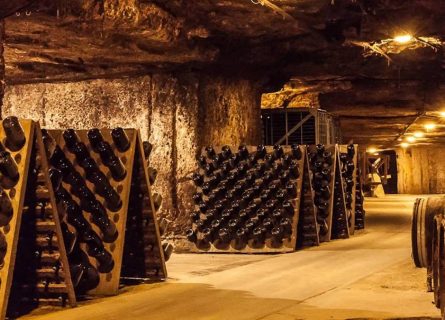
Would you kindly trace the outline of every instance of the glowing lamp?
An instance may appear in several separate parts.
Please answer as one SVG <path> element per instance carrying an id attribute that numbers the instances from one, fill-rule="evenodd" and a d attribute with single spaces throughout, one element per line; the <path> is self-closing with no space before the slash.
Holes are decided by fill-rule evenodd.
<path id="1" fill-rule="evenodd" d="M 399 44 L 405 44 L 411 42 L 413 38 L 412 35 L 408 34 L 403 34 L 405 35 L 399 35 L 395 37 L 394 38 L 393 40 Z"/>
<path id="2" fill-rule="evenodd" d="M 403 142 L 399 145 L 403 148 L 405 148 L 409 147 L 409 143 L 405 142 Z"/>
<path id="3" fill-rule="evenodd" d="M 413 133 L 413 136 L 417 138 L 421 138 L 424 137 L 424 133 L 420 131 L 417 131 Z"/>

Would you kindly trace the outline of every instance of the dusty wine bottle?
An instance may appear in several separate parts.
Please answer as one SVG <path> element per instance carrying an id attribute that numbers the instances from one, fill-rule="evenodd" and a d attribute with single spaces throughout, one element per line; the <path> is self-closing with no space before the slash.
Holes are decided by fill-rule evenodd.
<path id="1" fill-rule="evenodd" d="M 12 218 L 13 214 L 13 209 L 12 204 L 8 196 L 4 190 L 0 188 L 0 227 L 4 227 L 4 226 L 8 225 Z"/>
<path id="2" fill-rule="evenodd" d="M 293 156 L 296 160 L 300 160 L 302 157 L 302 152 L 299 145 L 295 144 L 291 145 L 292 154 Z"/>
<path id="3" fill-rule="evenodd" d="M 99 129 L 95 128 L 88 130 L 87 135 L 88 139 L 93 150 L 97 152 L 98 150 L 99 143 L 103 142 L 104 140 L 102 135 Z"/>
<path id="4" fill-rule="evenodd" d="M 130 147 L 130 142 L 128 137 L 126 133 L 123 128 L 119 127 L 116 128 L 115 128 L 111 131 L 111 135 L 114 143 L 118 151 L 123 152 L 127 151 Z"/>
<path id="5" fill-rule="evenodd" d="M 55 168 L 51 168 L 49 171 L 49 175 L 52 186 L 54 191 L 57 191 L 59 188 L 62 182 L 62 172 L 59 170 Z"/>
<path id="6" fill-rule="evenodd" d="M 149 159 L 151 152 L 153 148 L 152 144 L 150 142 L 146 141 L 144 141 L 143 144 L 143 151 L 146 159 Z"/>
<path id="7" fill-rule="evenodd" d="M 12 185 L 14 185 L 16 181 L 18 181 L 19 177 L 19 173 L 17 165 L 13 158 L 12 158 L 10 153 L 6 151 L 2 152 L 0 152 L 0 172 L 10 180 L 12 181 Z"/>
<path id="8" fill-rule="evenodd" d="M 246 145 L 240 145 L 238 149 L 238 156 L 242 159 L 247 159 L 249 156 L 249 152 Z"/>
<path id="9" fill-rule="evenodd" d="M 9 149 L 13 151 L 17 151 L 21 149 L 24 145 L 26 141 L 25 135 L 22 127 L 17 117 L 13 116 L 9 116 L 3 120 L 2 124 L 3 124 L 4 131 L 6 135 L 6 145 Z"/>

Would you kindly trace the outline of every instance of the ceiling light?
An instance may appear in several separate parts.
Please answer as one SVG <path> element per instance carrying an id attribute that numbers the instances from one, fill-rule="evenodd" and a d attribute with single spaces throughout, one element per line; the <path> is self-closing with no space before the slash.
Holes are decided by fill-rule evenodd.
<path id="1" fill-rule="evenodd" d="M 424 133 L 421 131 L 417 131 L 413 133 L 414 137 L 419 138 L 420 138 L 424 137 Z"/>
<path id="2" fill-rule="evenodd" d="M 373 154 L 375 154 L 377 151 L 377 149 L 373 147 L 371 147 L 367 149 L 367 152 Z"/>
<path id="3" fill-rule="evenodd" d="M 403 148 L 407 148 L 409 145 L 409 143 L 405 142 L 403 142 L 399 145 Z"/>
<path id="4" fill-rule="evenodd" d="M 436 128 L 436 124 L 432 123 L 427 123 L 429 124 L 425 124 L 424 126 L 426 130 L 432 130 Z"/>
<path id="5" fill-rule="evenodd" d="M 439 111 L 439 116 L 443 118 L 445 118 L 445 111 L 441 111 L 440 113 Z"/>
<path id="6" fill-rule="evenodd" d="M 412 143 L 416 141 L 416 138 L 413 136 L 409 136 L 406 138 L 407 142 L 408 142 Z"/>
<path id="7" fill-rule="evenodd" d="M 395 37 L 394 38 L 393 40 L 398 43 L 400 44 L 404 44 L 409 43 L 413 39 L 412 35 L 408 34 L 403 34 L 405 35 L 399 35 Z"/>

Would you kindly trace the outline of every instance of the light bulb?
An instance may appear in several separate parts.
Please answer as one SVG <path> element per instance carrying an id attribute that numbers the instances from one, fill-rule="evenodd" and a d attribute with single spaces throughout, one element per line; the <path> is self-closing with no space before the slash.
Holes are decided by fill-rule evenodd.
<path id="1" fill-rule="evenodd" d="M 407 142 L 408 142 L 412 143 L 416 141 L 416 138 L 413 136 L 409 136 L 406 138 Z"/>
<path id="2" fill-rule="evenodd" d="M 404 44 L 409 43 L 413 39 L 412 35 L 408 34 L 403 34 L 405 35 L 399 35 L 395 37 L 394 36 L 394 41 L 400 44 Z"/>
<path id="3" fill-rule="evenodd" d="M 373 147 L 371 147 L 367 149 L 367 152 L 373 154 L 377 152 L 377 149 Z"/>
<path id="4" fill-rule="evenodd" d="M 421 131 L 417 131 L 413 133 L 414 137 L 419 138 L 420 138 L 424 137 L 424 133 Z"/>
<path id="5" fill-rule="evenodd" d="M 407 148 L 409 145 L 409 143 L 405 142 L 403 142 L 399 145 L 403 148 Z"/>
<path id="6" fill-rule="evenodd" d="M 427 123 L 429 124 L 425 124 L 424 126 L 426 130 L 432 130 L 436 128 L 436 124 L 432 123 Z"/>

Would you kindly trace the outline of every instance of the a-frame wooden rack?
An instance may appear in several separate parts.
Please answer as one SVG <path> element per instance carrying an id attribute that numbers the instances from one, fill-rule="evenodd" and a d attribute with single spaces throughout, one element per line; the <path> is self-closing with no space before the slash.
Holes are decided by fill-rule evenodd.
<path id="1" fill-rule="evenodd" d="M 137 130 L 131 129 L 122 130 L 127 141 L 124 146 L 118 145 L 109 129 L 94 130 L 90 131 L 84 130 L 49 130 L 45 132 L 48 140 L 47 148 L 53 168 L 64 170 L 66 166 L 70 167 L 56 192 L 63 218 L 63 222 L 75 230 L 79 238 L 77 246 L 68 256 L 69 264 L 74 265 L 80 262 L 88 266 L 88 271 L 74 281 L 77 295 L 114 295 L 118 293 L 122 277 L 140 280 L 161 280 L 167 277 L 165 262 L 151 191 L 140 134 Z M 113 168 L 117 161 L 120 173 L 118 177 Z M 93 210 L 87 202 L 95 203 Z M 102 185 L 97 177 L 101 177 Z"/>
<path id="2" fill-rule="evenodd" d="M 335 145 L 323 146 L 325 145 L 311 145 L 306 147 L 308 148 L 308 159 L 310 174 L 309 173 L 310 183 L 312 187 L 318 227 L 319 242 L 327 242 L 331 240 L 332 232 L 332 227 L 334 204 L 334 192 L 337 162 L 337 150 Z"/>
<path id="3" fill-rule="evenodd" d="M 281 151 L 270 146 L 264 147 L 245 146 L 243 151 L 236 146 L 216 146 L 209 152 L 204 149 L 201 154 L 201 169 L 196 174 L 197 188 L 196 209 L 192 216 L 192 227 L 189 231 L 189 240 L 193 243 L 192 251 L 214 253 L 220 252 L 233 253 L 268 253 L 291 252 L 295 251 L 300 235 L 298 225 L 301 220 L 300 215 L 303 184 L 303 177 L 307 175 L 306 154 L 306 147 L 300 146 L 294 150 L 289 146 L 283 146 Z M 294 187 L 295 196 L 288 200 L 291 204 L 292 214 L 287 217 L 290 219 L 289 236 L 276 241 L 272 235 L 284 217 L 279 214 L 284 210 L 283 204 L 285 201 L 277 196 L 275 186 L 281 184 L 281 188 L 288 184 L 291 185 L 289 191 Z M 233 174 L 238 171 L 235 183 L 219 181 L 208 189 L 205 185 L 211 183 L 211 177 Z M 263 241 L 244 235 L 244 239 L 238 234 L 234 234 L 240 229 L 248 229 L 251 225 L 250 236 L 263 227 Z M 213 224 L 207 227 L 213 228 L 213 239 L 207 239 L 203 225 L 208 224 L 211 219 Z M 221 235 L 216 236 L 221 230 L 231 228 L 229 237 L 227 241 L 222 241 Z M 280 175 L 288 168 L 290 161 L 294 161 L 293 167 L 289 171 L 291 177 L 286 178 Z M 220 203 L 213 201 L 211 194 L 216 192 Z M 222 226 L 216 226 L 215 221 L 223 221 Z M 267 190 L 272 190 L 271 196 L 267 199 Z M 231 159 L 228 153 L 236 157 Z M 205 212 L 200 211 L 200 205 Z M 247 210 L 249 217 L 245 216 Z M 241 202 L 241 207 L 236 206 Z M 248 195 L 253 192 L 253 196 Z"/>
<path id="4" fill-rule="evenodd" d="M 63 239 L 52 189 L 48 174 L 48 167 L 38 124 L 30 120 L 18 120 L 13 117 L 7 117 L 0 128 L 0 136 L 3 150 L 10 153 L 2 153 L 1 206 L 1 231 L 2 265 L 0 269 L 0 302 L 1 312 L 0 319 L 4 319 L 7 313 L 10 317 L 16 317 L 30 310 L 43 305 L 63 306 L 68 305 L 75 306 L 76 302 L 74 291 L 72 285 Z M 10 155 L 9 164 L 5 167 L 5 155 Z M 4 123 L 8 121 L 7 131 Z M 17 176 L 13 179 L 7 177 Z"/>

